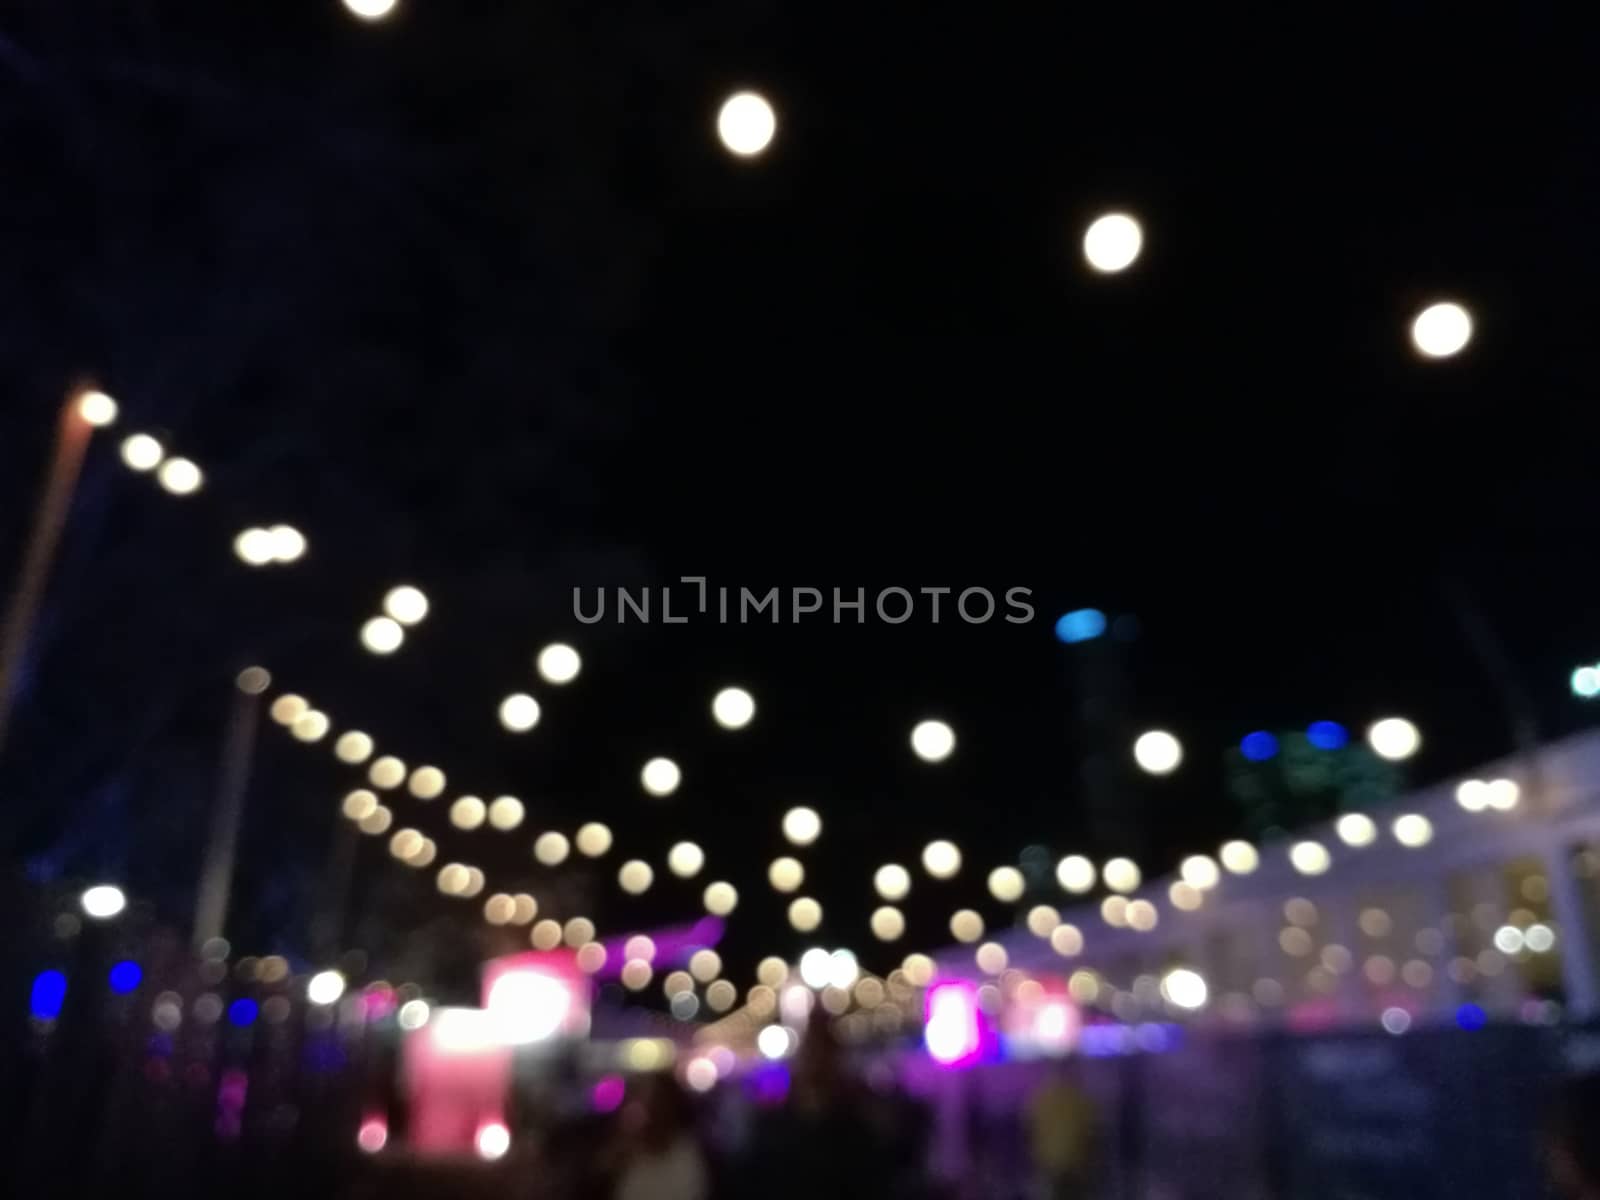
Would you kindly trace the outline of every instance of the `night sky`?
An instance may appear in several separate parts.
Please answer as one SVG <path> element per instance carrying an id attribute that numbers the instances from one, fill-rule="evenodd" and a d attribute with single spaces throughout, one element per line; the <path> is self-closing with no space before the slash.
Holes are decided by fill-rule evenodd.
<path id="1" fill-rule="evenodd" d="M 1596 660 L 1592 287 L 1600 261 L 1593 40 L 1533 7 L 1478 26 L 1448 5 L 1340 11 L 1335 26 L 1234 19 L 1181 27 L 1159 12 L 1021 14 L 970 6 L 453 5 L 407 0 L 386 24 L 354 22 L 335 0 L 171 5 L 139 18 L 112 4 L 10 3 L 0 16 L 0 240 L 0 565 L 14 569 L 63 393 L 92 377 L 122 402 L 122 424 L 91 448 L 0 778 L 24 861 L 41 881 L 111 876 L 184 922 L 235 671 L 253 662 L 386 750 L 450 774 L 447 798 L 395 810 L 491 879 L 616 932 L 693 916 L 711 878 L 740 888 L 728 942 L 742 983 L 756 955 L 845 943 L 879 967 L 944 941 L 949 910 L 968 903 L 1004 923 L 981 879 L 1031 845 L 1106 857 L 1084 818 L 1083 758 L 1099 749 L 1149 830 L 1148 875 L 1239 830 L 1223 756 L 1248 731 L 1409 715 L 1426 739 L 1410 777 L 1438 780 L 1513 749 L 1505 697 L 1462 625 L 1463 606 L 1491 629 L 1548 738 L 1591 719 L 1566 686 L 1572 666 Z M 307 927 L 353 770 L 267 726 L 253 781 L 232 935 L 241 947 L 308 953 Z M 1034 622 L 762 625 L 578 625 L 573 588 L 663 586 L 687 574 L 734 588 L 1030 587 Z M 1080 650 L 1052 637 L 1055 616 L 1086 605 L 1138 620 L 1124 644 L 1130 730 L 1165 726 L 1186 744 L 1183 770 L 1156 782 L 1129 769 L 1127 744 L 1088 746 L 1078 727 Z M 365 838 L 347 939 L 390 961 L 425 930 L 481 930 L 480 903 L 448 900 Z M 871 870 L 938 835 L 967 852 L 959 882 L 915 888 L 907 939 L 890 952 L 867 935 Z M 823 813 L 824 837 L 802 856 L 827 919 L 815 940 L 792 934 L 764 877 L 784 808 L 803 801 Z M 766 156 L 737 161 L 713 135 L 717 104 L 741 86 L 772 98 L 780 130 Z M 178 501 L 120 465 L 115 442 L 140 428 L 207 471 L 201 494 Z M 364 654 L 356 630 L 400 581 L 425 588 L 434 612 L 391 659 Z M 1458 359 L 1423 363 L 1406 341 L 1410 316 L 1438 296 L 1472 307 L 1477 336 Z M 1146 251 L 1126 274 L 1094 275 L 1078 249 L 1087 221 L 1114 207 L 1140 216 Z M 619 844 L 595 871 L 535 869 L 533 835 L 607 820 Z M 282 520 L 305 531 L 312 550 L 296 567 L 251 571 L 232 557 L 235 532 Z M 459 793 L 520 795 L 530 818 L 515 834 L 453 832 L 444 810 Z M 532 654 L 559 637 L 586 655 L 579 682 L 557 691 L 533 675 Z M 958 752 L 937 768 L 912 757 L 906 735 L 926 715 L 955 725 Z M 759 715 L 742 734 L 715 729 L 707 704 L 729 682 L 751 689 Z M 495 721 L 500 697 L 524 688 L 545 704 L 538 729 L 517 739 Z M 685 785 L 666 801 L 644 797 L 636 773 L 654 753 L 680 761 Z M 664 852 L 680 836 L 705 845 L 709 867 L 692 885 L 666 877 Z M 657 865 L 657 887 L 625 903 L 611 879 L 636 854 Z"/>

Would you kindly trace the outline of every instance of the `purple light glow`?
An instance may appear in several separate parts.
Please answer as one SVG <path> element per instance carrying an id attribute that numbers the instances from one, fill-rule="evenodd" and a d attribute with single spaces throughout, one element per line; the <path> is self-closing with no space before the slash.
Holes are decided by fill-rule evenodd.
<path id="1" fill-rule="evenodd" d="M 591 1094 L 591 1106 L 596 1113 L 609 1113 L 615 1111 L 621 1104 L 625 1095 L 625 1084 L 623 1078 L 617 1075 L 607 1075 L 596 1082 Z"/>
<path id="2" fill-rule="evenodd" d="M 980 1057 L 983 1043 L 976 989 L 967 981 L 946 981 L 935 985 L 927 992 L 924 1039 L 929 1055 L 942 1066 L 952 1068 L 968 1065 Z"/>

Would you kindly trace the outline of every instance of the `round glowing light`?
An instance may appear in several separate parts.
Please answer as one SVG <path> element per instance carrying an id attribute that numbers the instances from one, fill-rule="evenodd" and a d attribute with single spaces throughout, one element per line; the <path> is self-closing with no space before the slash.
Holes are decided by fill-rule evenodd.
<path id="1" fill-rule="evenodd" d="M 198 466 L 188 459 L 180 457 L 166 459 L 157 470 L 158 483 L 169 493 L 176 496 L 186 496 L 194 493 L 202 486 L 203 476 Z"/>
<path id="2" fill-rule="evenodd" d="M 737 156 L 747 158 L 762 154 L 770 145 L 776 133 L 776 115 L 769 101 L 759 93 L 752 91 L 743 91 L 728 97 L 719 109 L 716 124 L 718 136 L 725 148 Z"/>
<path id="3" fill-rule="evenodd" d="M 914 987 L 924 987 L 931 982 L 935 971 L 935 964 L 929 956 L 919 953 L 911 953 L 903 960 L 901 968 L 908 982 Z"/>
<path id="4" fill-rule="evenodd" d="M 478 1130 L 475 1139 L 476 1150 L 479 1157 L 487 1161 L 498 1160 L 508 1152 L 511 1141 L 511 1133 L 505 1125 L 497 1122 L 493 1122 L 484 1125 Z M 393 0 L 354 0 L 359 3 L 387 2 L 393 7 Z M 348 5 L 353 0 L 345 0 Z"/>
<path id="5" fill-rule="evenodd" d="M 1406 1009 L 1395 1006 L 1387 1008 L 1382 1012 L 1380 1020 L 1382 1025 L 1386 1032 L 1396 1036 L 1402 1035 L 1409 1030 L 1412 1020 L 1410 1013 Z"/>
<path id="6" fill-rule="evenodd" d="M 463 896 L 470 882 L 470 875 L 467 867 L 462 863 L 448 863 L 439 870 L 436 877 L 436 886 L 442 894 L 453 896 Z"/>
<path id="7" fill-rule="evenodd" d="M 1125 896 L 1117 895 L 1109 895 L 1102 900 L 1100 908 L 1102 919 L 1109 925 L 1116 928 L 1124 928 L 1127 924 L 1127 916 L 1128 902 Z"/>
<path id="8" fill-rule="evenodd" d="M 1407 759 L 1414 755 L 1420 747 L 1421 737 L 1417 727 L 1405 718 L 1392 717 L 1380 720 L 1371 725 L 1366 733 L 1370 748 L 1380 757 L 1389 761 L 1399 761 Z"/>
<path id="9" fill-rule="evenodd" d="M 1522 930 L 1514 926 L 1506 925 L 1499 928 L 1493 936 L 1493 943 L 1496 949 L 1507 955 L 1512 955 L 1522 950 L 1525 944 L 1525 936 Z"/>
<path id="10" fill-rule="evenodd" d="M 667 864 L 671 873 L 680 878 L 693 878 L 702 868 L 705 861 L 705 855 L 702 849 L 694 843 L 685 841 L 674 844 L 669 850 L 667 857 Z"/>
<path id="11" fill-rule="evenodd" d="M 909 872 L 902 865 L 890 863 L 879 867 L 874 875 L 874 889 L 883 900 L 894 901 L 902 900 L 909 892 L 911 885 L 911 878 Z"/>
<path id="12" fill-rule="evenodd" d="M 621 981 L 629 990 L 640 991 L 648 985 L 653 975 L 651 965 L 641 960 L 631 960 L 625 964 L 620 974 Z"/>
<path id="13" fill-rule="evenodd" d="M 287 564 L 301 560 L 308 548 L 307 540 L 299 530 L 287 524 L 279 524 L 271 527 L 267 532 L 271 541 L 272 555 L 277 562 Z"/>
<path id="14" fill-rule="evenodd" d="M 413 1031 L 426 1025 L 430 1015 L 430 1008 L 426 1001 L 419 999 L 412 999 L 401 1005 L 397 1013 L 397 1021 L 401 1029 Z"/>
<path id="15" fill-rule="evenodd" d="M 696 1057 L 687 1064 L 684 1070 L 685 1083 L 693 1092 L 702 1093 L 710 1091 L 718 1081 L 718 1073 L 716 1065 L 707 1057 Z M 708 991 L 708 1003 L 711 998 Z"/>
<path id="16" fill-rule="evenodd" d="M 1073 924 L 1063 923 L 1052 930 L 1049 937 L 1050 944 L 1054 952 L 1063 957 L 1074 957 L 1082 952 L 1084 942 L 1081 932 Z"/>
<path id="17" fill-rule="evenodd" d="M 164 456 L 164 449 L 159 441 L 150 435 L 140 433 L 129 436 L 122 442 L 120 452 L 124 464 L 134 471 L 145 472 L 152 470 L 160 464 Z"/>
<path id="18" fill-rule="evenodd" d="M 1160 988 L 1162 996 L 1175 1007 L 1190 1011 L 1195 1011 L 1205 1006 L 1208 996 L 1208 987 L 1202 976 L 1189 968 L 1176 968 L 1166 973 L 1161 979 Z"/>
<path id="19" fill-rule="evenodd" d="M 998 975 L 1006 970 L 1008 963 L 1008 956 L 1004 947 L 997 942 L 986 942 L 975 953 L 975 963 L 978 969 L 989 975 Z"/>
<path id="20" fill-rule="evenodd" d="M 1180 880 L 1170 883 L 1168 891 L 1169 900 L 1173 907 L 1181 911 L 1196 911 L 1202 907 L 1204 902 L 1204 894 L 1197 888 L 1186 882 Z"/>
<path id="21" fill-rule="evenodd" d="M 788 906 L 788 917 L 791 927 L 802 933 L 811 933 L 821 924 L 823 914 L 821 905 L 813 899 L 806 897 L 799 897 Z"/>
<path id="22" fill-rule="evenodd" d="M 409 626 L 419 624 L 428 614 L 430 606 L 428 598 L 421 590 L 411 585 L 401 585 L 391 589 L 383 599 L 383 611 L 388 617 L 402 625 Z"/>
<path id="23" fill-rule="evenodd" d="M 291 727 L 291 734 L 296 740 L 306 743 L 313 743 L 322 739 L 329 731 L 331 723 L 327 715 L 315 709 L 311 709 L 301 714 Z"/>
<path id="24" fill-rule="evenodd" d="M 379 805 L 378 799 L 374 793 L 365 789 L 355 789 L 346 795 L 342 803 L 343 816 L 353 821 L 360 821 L 377 809 Z"/>
<path id="25" fill-rule="evenodd" d="M 928 843 L 922 854 L 922 863 L 925 870 L 933 879 L 947 880 L 959 873 L 962 857 L 958 847 L 950 841 L 941 839 Z"/>
<path id="26" fill-rule="evenodd" d="M 1142 249 L 1143 236 L 1140 224 L 1134 217 L 1124 213 L 1115 212 L 1100 216 L 1089 225 L 1084 235 L 1082 247 L 1085 259 L 1094 270 L 1103 273 L 1115 273 L 1127 269 L 1137 259 Z"/>
<path id="27" fill-rule="evenodd" d="M 391 856 L 403 861 L 413 857 L 422 847 L 424 843 L 423 835 L 417 830 L 412 828 L 403 828 L 390 837 L 389 850 Z"/>
<path id="28" fill-rule="evenodd" d="M 382 616 L 372 618 L 363 625 L 360 634 L 361 643 L 369 652 L 380 655 L 387 655 L 399 649 L 404 640 L 404 631 L 402 626 L 389 617 Z"/>
<path id="29" fill-rule="evenodd" d="M 1362 813 L 1350 813 L 1342 816 L 1335 822 L 1335 829 L 1338 836 L 1346 845 L 1356 848 L 1361 848 L 1372 844 L 1377 838 L 1377 826 L 1371 818 Z"/>
<path id="30" fill-rule="evenodd" d="M 368 770 L 368 780 L 376 787 L 387 790 L 400 786 L 407 774 L 407 768 L 403 761 L 393 756 L 383 756 L 374 761 Z"/>
<path id="31" fill-rule="evenodd" d="M 648 761 L 641 770 L 641 782 L 646 792 L 653 796 L 662 797 L 672 794 L 681 783 L 681 771 L 675 762 L 666 757 L 657 757 Z"/>
<path id="32" fill-rule="evenodd" d="M 583 973 L 592 975 L 603 968 L 607 960 L 608 955 L 603 943 L 592 941 L 580 947 L 575 957 L 576 964 Z"/>
<path id="33" fill-rule="evenodd" d="M 995 899 L 1004 903 L 1012 903 L 1021 898 L 1025 889 L 1025 881 L 1021 871 L 1014 867 L 1002 866 L 991 871 L 988 877 L 987 884 L 990 893 Z"/>
<path id="34" fill-rule="evenodd" d="M 498 831 L 506 832 L 519 828 L 525 817 L 525 807 L 519 799 L 513 796 L 499 796 L 487 808 L 488 823 Z"/>
<path id="35" fill-rule="evenodd" d="M 737 990 L 732 983 L 726 980 L 719 979 L 710 983 L 706 989 L 706 1003 L 714 1012 L 725 1012 L 733 1006 L 737 999 Z M 717 1070 L 713 1064 L 713 1071 Z"/>
<path id="36" fill-rule="evenodd" d="M 486 817 L 487 809 L 483 801 L 479 797 L 467 795 L 459 798 L 453 802 L 449 810 L 449 820 L 455 828 L 467 831 L 477 829 L 483 824 Z"/>
<path id="37" fill-rule="evenodd" d="M 233 546 L 236 557 L 249 566 L 262 566 L 273 562 L 275 558 L 275 549 L 273 536 L 268 530 L 260 528 L 250 528 L 243 531 L 235 537 Z"/>
<path id="38" fill-rule="evenodd" d="M 729 687 L 716 692 L 712 702 L 712 712 L 715 722 L 724 729 L 733 730 L 742 729 L 750 723 L 755 713 L 755 703 L 750 693 L 740 687 Z"/>
<path id="39" fill-rule="evenodd" d="M 1392 824 L 1391 831 L 1398 842 L 1408 848 L 1419 848 L 1431 841 L 1433 836 L 1433 828 L 1431 822 L 1424 816 L 1412 813 L 1398 816 Z"/>
<path id="40" fill-rule="evenodd" d="M 1468 779 L 1458 785 L 1455 792 L 1456 803 L 1464 810 L 1470 812 L 1481 812 L 1489 806 L 1489 785 L 1484 781 L 1477 779 Z"/>
<path id="41" fill-rule="evenodd" d="M 553 919 L 546 918 L 537 922 L 530 932 L 530 943 L 536 950 L 545 951 L 552 950 L 560 944 L 563 932 L 561 924 Z"/>
<path id="42" fill-rule="evenodd" d="M 721 958 L 715 951 L 710 949 L 701 949 L 692 954 L 687 965 L 690 974 L 698 981 L 704 983 L 714 979 L 721 973 Z"/>
<path id="43" fill-rule="evenodd" d="M 511 923 L 519 925 L 528 925 L 538 913 L 538 905 L 536 900 L 532 895 L 525 893 L 517 893 L 512 897 L 514 906 Z"/>
<path id="44" fill-rule="evenodd" d="M 112 397 L 98 390 L 90 390 L 82 393 L 78 398 L 77 409 L 79 417 L 86 423 L 94 427 L 104 427 L 114 423 L 118 414 L 118 405 Z"/>
<path id="45" fill-rule="evenodd" d="M 489 897 L 484 906 L 484 915 L 486 922 L 492 925 L 501 926 L 510 923 L 515 910 L 515 905 L 510 895 L 502 893 L 498 893 Z"/>
<path id="46" fill-rule="evenodd" d="M 1198 890 L 1204 891 L 1216 886 L 1220 880 L 1220 873 L 1216 861 L 1205 855 L 1193 855 L 1184 859 L 1180 867 L 1180 874 L 1183 881 Z"/>
<path id="47" fill-rule="evenodd" d="M 730 884 L 722 881 L 710 883 L 703 893 L 703 903 L 707 912 L 716 916 L 726 916 L 735 910 L 738 900 L 737 890 Z"/>
<path id="48" fill-rule="evenodd" d="M 639 960 L 652 964 L 658 951 L 652 938 L 642 934 L 637 934 L 630 937 L 625 941 L 623 949 L 623 957 L 625 961 Z M 668 983 L 672 980 L 673 976 L 669 976 Z"/>
<path id="49" fill-rule="evenodd" d="M 1464 349 L 1471 339 L 1473 328 L 1472 318 L 1465 308 L 1455 302 L 1439 302 L 1426 307 L 1414 318 L 1411 328 L 1411 339 L 1417 351 L 1428 358 L 1443 358 L 1452 356 Z"/>
<path id="50" fill-rule="evenodd" d="M 1487 783 L 1486 797 L 1488 806 L 1497 811 L 1510 811 L 1517 807 L 1520 797 L 1520 787 L 1514 780 L 1507 778 L 1497 778 Z"/>
<path id="51" fill-rule="evenodd" d="M 586 917 L 576 916 L 567 921 L 563 930 L 564 941 L 571 948 L 577 949 L 595 940 L 596 930 L 593 921 Z"/>
<path id="52" fill-rule="evenodd" d="M 392 825 L 393 817 L 392 811 L 384 805 L 380 804 L 375 807 L 373 811 L 358 821 L 358 827 L 363 833 L 373 836 L 379 836 L 387 832 Z"/>
<path id="53" fill-rule="evenodd" d="M 1046 938 L 1059 926 L 1061 919 L 1057 909 L 1049 905 L 1038 905 L 1030 909 L 1026 917 L 1027 928 L 1035 937 Z"/>
<path id="54" fill-rule="evenodd" d="M 575 679 L 581 670 L 581 659 L 579 654 L 572 646 L 562 643 L 552 643 L 542 648 L 536 659 L 536 668 L 539 674 L 546 682 L 556 685 L 563 685 Z"/>
<path id="55" fill-rule="evenodd" d="M 782 985 L 788 977 L 788 966 L 783 959 L 776 956 L 769 956 L 762 959 L 758 965 L 756 975 L 760 984 L 769 988 L 776 988 Z"/>
<path id="56" fill-rule="evenodd" d="M 1291 864 L 1297 872 L 1307 875 L 1319 875 L 1327 871 L 1331 865 L 1331 856 L 1325 847 L 1319 842 L 1307 840 L 1295 843 L 1290 849 L 1289 856 Z"/>
<path id="57" fill-rule="evenodd" d="M 600 857 L 609 851 L 613 842 L 612 833 L 606 825 L 598 822 L 589 822 L 580 827 L 575 838 L 575 843 L 579 852 L 587 857 Z"/>
<path id="58" fill-rule="evenodd" d="M 1130 893 L 1138 889 L 1142 880 L 1142 875 L 1137 865 L 1130 859 L 1123 857 L 1116 857 L 1107 861 L 1102 868 L 1102 878 L 1107 888 L 1114 892 L 1123 893 Z"/>
<path id="59" fill-rule="evenodd" d="M 235 680 L 236 687 L 245 694 L 255 696 L 264 693 L 271 684 L 271 675 L 265 668 L 258 666 L 249 666 L 240 671 Z"/>
<path id="60" fill-rule="evenodd" d="M 529 731 L 538 723 L 541 713 L 540 706 L 535 698 L 525 693 L 515 693 L 505 697 L 499 707 L 498 714 L 500 722 L 505 729 L 511 732 L 520 733 Z"/>
<path id="61" fill-rule="evenodd" d="M 649 865 L 641 860 L 630 860 L 621 866 L 618 876 L 618 882 L 623 891 L 631 895 L 640 895 L 649 889 L 653 881 L 653 871 Z"/>
<path id="62" fill-rule="evenodd" d="M 387 1143 L 388 1131 L 386 1123 L 379 1118 L 371 1118 L 364 1121 L 359 1128 L 357 1138 L 358 1148 L 366 1153 L 375 1154 L 381 1151 Z"/>
<path id="63" fill-rule="evenodd" d="M 1159 921 L 1158 909 L 1149 901 L 1144 899 L 1134 899 L 1128 903 L 1125 914 L 1128 927 L 1140 932 L 1148 932 L 1154 929 Z"/>
<path id="64" fill-rule="evenodd" d="M 1536 953 L 1545 953 L 1552 949 L 1555 943 L 1555 933 L 1548 925 L 1541 923 L 1536 923 L 1527 927 L 1524 933 L 1524 943 L 1527 949 Z"/>
<path id="65" fill-rule="evenodd" d="M 1259 864 L 1259 855 L 1256 849 L 1251 843 L 1241 840 L 1234 840 L 1226 843 L 1220 848 L 1219 856 L 1224 868 L 1232 873 L 1243 875 L 1253 873 Z"/>
<path id="66" fill-rule="evenodd" d="M 761 1029 L 757 1036 L 757 1046 L 761 1054 L 769 1060 L 775 1061 L 784 1058 L 791 1050 L 791 1035 L 788 1029 L 780 1025 L 767 1025 Z"/>
<path id="67" fill-rule="evenodd" d="M 942 762 L 950 756 L 955 747 L 955 735 L 951 726 L 944 721 L 931 719 L 920 722 L 914 726 L 910 736 L 911 746 L 917 757 L 926 762 L 933 763 Z"/>
<path id="68" fill-rule="evenodd" d="M 397 0 L 343 0 L 345 6 L 350 13 L 364 20 L 379 20 L 392 14 L 397 5 Z"/>
<path id="69" fill-rule="evenodd" d="M 126 908 L 126 897 L 121 889 L 113 885 L 96 885 L 85 890 L 80 897 L 80 905 L 87 915 L 98 920 L 109 919 L 118 915 Z"/>
<path id="70" fill-rule="evenodd" d="M 1133 752 L 1135 763 L 1148 774 L 1159 775 L 1169 774 L 1180 765 L 1182 758 L 1182 749 L 1178 739 L 1164 730 L 1152 730 L 1141 735 L 1134 743 Z"/>
<path id="71" fill-rule="evenodd" d="M 874 937 L 881 941 L 890 942 L 897 940 L 903 935 L 905 927 L 904 916 L 898 908 L 891 906 L 879 906 L 871 915 L 869 924 Z"/>
<path id="72" fill-rule="evenodd" d="M 805 873 L 802 864 L 792 857 L 785 856 L 774 860 L 769 866 L 768 875 L 769 882 L 773 889 L 782 893 L 792 893 L 804 882 Z"/>
<path id="73" fill-rule="evenodd" d="M 307 998 L 313 1005 L 326 1006 L 336 1003 L 345 992 L 346 983 L 343 975 L 335 970 L 324 970 L 313 975 L 307 984 Z"/>
<path id="74" fill-rule="evenodd" d="M 980 914 L 970 909 L 961 909 L 952 915 L 949 925 L 951 934 L 958 942 L 971 943 L 978 941 L 984 934 L 984 923 Z"/>
<path id="75" fill-rule="evenodd" d="M 1575 669 L 1570 676 L 1570 687 L 1573 695 L 1581 699 L 1591 699 L 1600 695 L 1600 666 L 1584 665 Z"/>
<path id="76" fill-rule="evenodd" d="M 1083 894 L 1093 889 L 1096 881 L 1096 871 L 1092 862 L 1086 857 L 1079 855 L 1073 855 L 1062 858 L 1055 869 L 1058 882 L 1063 889 L 1074 894 Z"/>
<path id="77" fill-rule="evenodd" d="M 352 730 L 341 735 L 337 740 L 334 747 L 335 756 L 342 762 L 351 765 L 357 765 L 366 761 L 372 755 L 374 748 L 373 738 L 363 732 Z"/>
<path id="78" fill-rule="evenodd" d="M 815 810 L 805 806 L 798 806 L 789 810 L 782 819 L 782 830 L 785 837 L 791 844 L 802 847 L 811 845 L 820 835 L 822 825 L 821 818 Z"/>
<path id="79" fill-rule="evenodd" d="M 270 715 L 275 723 L 289 728 L 310 707 L 308 702 L 301 696 L 286 693 L 274 699 L 269 710 Z"/>
<path id="80" fill-rule="evenodd" d="M 569 855 L 570 848 L 567 836 L 557 831 L 547 831 L 539 836 L 534 842 L 533 853 L 537 861 L 546 866 L 557 866 L 566 860 Z"/>
<path id="81" fill-rule="evenodd" d="M 439 769 L 432 766 L 422 766 L 413 771 L 408 782 L 408 789 L 413 796 L 424 801 L 433 800 L 444 792 L 446 785 L 446 775 Z"/>

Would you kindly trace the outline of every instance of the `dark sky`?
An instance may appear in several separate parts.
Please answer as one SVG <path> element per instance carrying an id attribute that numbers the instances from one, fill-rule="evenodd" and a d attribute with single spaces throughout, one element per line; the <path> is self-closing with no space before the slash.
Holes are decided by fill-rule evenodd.
<path id="1" fill-rule="evenodd" d="M 394 21 L 367 27 L 319 3 L 188 5 L 133 19 L 112 4 L 11 4 L 0 18 L 0 229 L 10 265 L 0 295 L 2 562 L 14 563 L 61 391 L 86 372 L 122 399 L 126 429 L 152 428 L 208 470 L 203 496 L 180 504 L 122 469 L 109 438 L 91 453 L 13 740 L 0 767 L 37 873 L 121 876 L 182 919 L 232 673 L 250 660 L 413 763 L 438 762 L 459 791 L 523 796 L 531 819 L 516 835 L 451 835 L 442 803 L 399 810 L 508 890 L 524 883 L 616 930 L 694 913 L 700 886 L 664 885 L 625 905 L 608 878 L 622 853 L 661 861 L 674 836 L 692 836 L 743 895 L 731 943 L 741 957 L 800 949 L 763 877 L 788 803 L 812 802 L 827 824 L 807 862 L 828 918 L 820 939 L 869 953 L 870 871 L 946 834 L 969 852 L 960 884 L 919 888 L 907 945 L 935 945 L 957 903 L 983 905 L 982 874 L 1032 844 L 1105 856 L 1085 822 L 1074 652 L 1051 637 L 1054 616 L 1085 604 L 1138 617 L 1139 638 L 1124 646 L 1130 727 L 1171 727 L 1189 754 L 1181 773 L 1156 785 L 1125 772 L 1126 744 L 1103 747 L 1150 832 L 1152 872 L 1235 831 L 1222 760 L 1245 731 L 1408 714 L 1426 737 L 1412 776 L 1439 779 L 1511 749 L 1504 703 L 1446 596 L 1464 594 L 1498 637 L 1548 737 L 1583 723 L 1566 674 L 1600 655 L 1593 624 L 1592 286 L 1600 263 L 1593 40 L 1535 5 L 1479 26 L 1449 6 L 1391 5 L 1299 25 L 1244 16 L 1179 26 L 1163 13 L 1016 12 L 970 6 L 576 5 L 459 6 L 404 0 Z M 572 588 L 670 583 L 683 574 L 738 588 L 1031 587 L 1039 618 L 1029 625 L 576 626 Z M 303 949 L 306 911 L 351 773 L 269 729 L 250 809 L 236 939 Z M 465 909 L 391 863 L 373 840 L 355 899 L 373 938 Z M 566 891 L 530 864 L 533 833 L 608 819 L 620 844 L 601 877 Z M 354 634 L 389 585 L 409 579 L 429 591 L 435 614 L 394 659 L 364 656 Z M 758 162 L 731 160 L 711 133 L 717 103 L 741 85 L 765 90 L 780 114 L 777 142 Z M 1405 340 L 1410 315 L 1440 294 L 1471 305 L 1478 335 L 1459 360 L 1422 364 Z M 1107 207 L 1139 214 L 1147 249 L 1126 275 L 1095 277 L 1080 262 L 1081 229 Z M 292 571 L 248 572 L 228 552 L 240 527 L 282 519 L 306 530 L 312 554 Z M 530 656 L 557 635 L 585 651 L 582 681 L 560 694 L 537 685 Z M 959 753 L 938 769 L 910 757 L 907 731 L 930 713 L 956 725 Z M 752 689 L 760 715 L 740 736 L 710 726 L 709 695 L 727 681 Z M 512 740 L 493 719 L 500 696 L 523 686 L 547 703 L 537 732 Z M 678 758 L 687 782 L 669 802 L 645 802 L 635 774 L 654 752 Z"/>

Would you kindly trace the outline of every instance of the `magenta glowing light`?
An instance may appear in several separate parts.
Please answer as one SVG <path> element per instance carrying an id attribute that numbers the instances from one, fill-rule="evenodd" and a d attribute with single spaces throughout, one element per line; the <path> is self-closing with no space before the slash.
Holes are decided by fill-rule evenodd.
<path id="1" fill-rule="evenodd" d="M 982 1049 L 982 1035 L 976 989 L 967 981 L 947 981 L 936 984 L 927 992 L 924 1037 L 925 1045 L 931 1057 L 942 1066 L 952 1068 L 970 1064 L 980 1056 Z"/>
<path id="2" fill-rule="evenodd" d="M 357 1144 L 362 1151 L 369 1154 L 376 1154 L 384 1148 L 388 1139 L 388 1128 L 385 1120 L 380 1117 L 370 1116 L 362 1122 L 357 1135 Z"/>
<path id="3" fill-rule="evenodd" d="M 591 1106 L 596 1113 L 610 1113 L 620 1107 L 625 1095 L 625 1084 L 623 1078 L 617 1075 L 609 1075 L 603 1077 L 596 1082 L 591 1094 Z"/>

